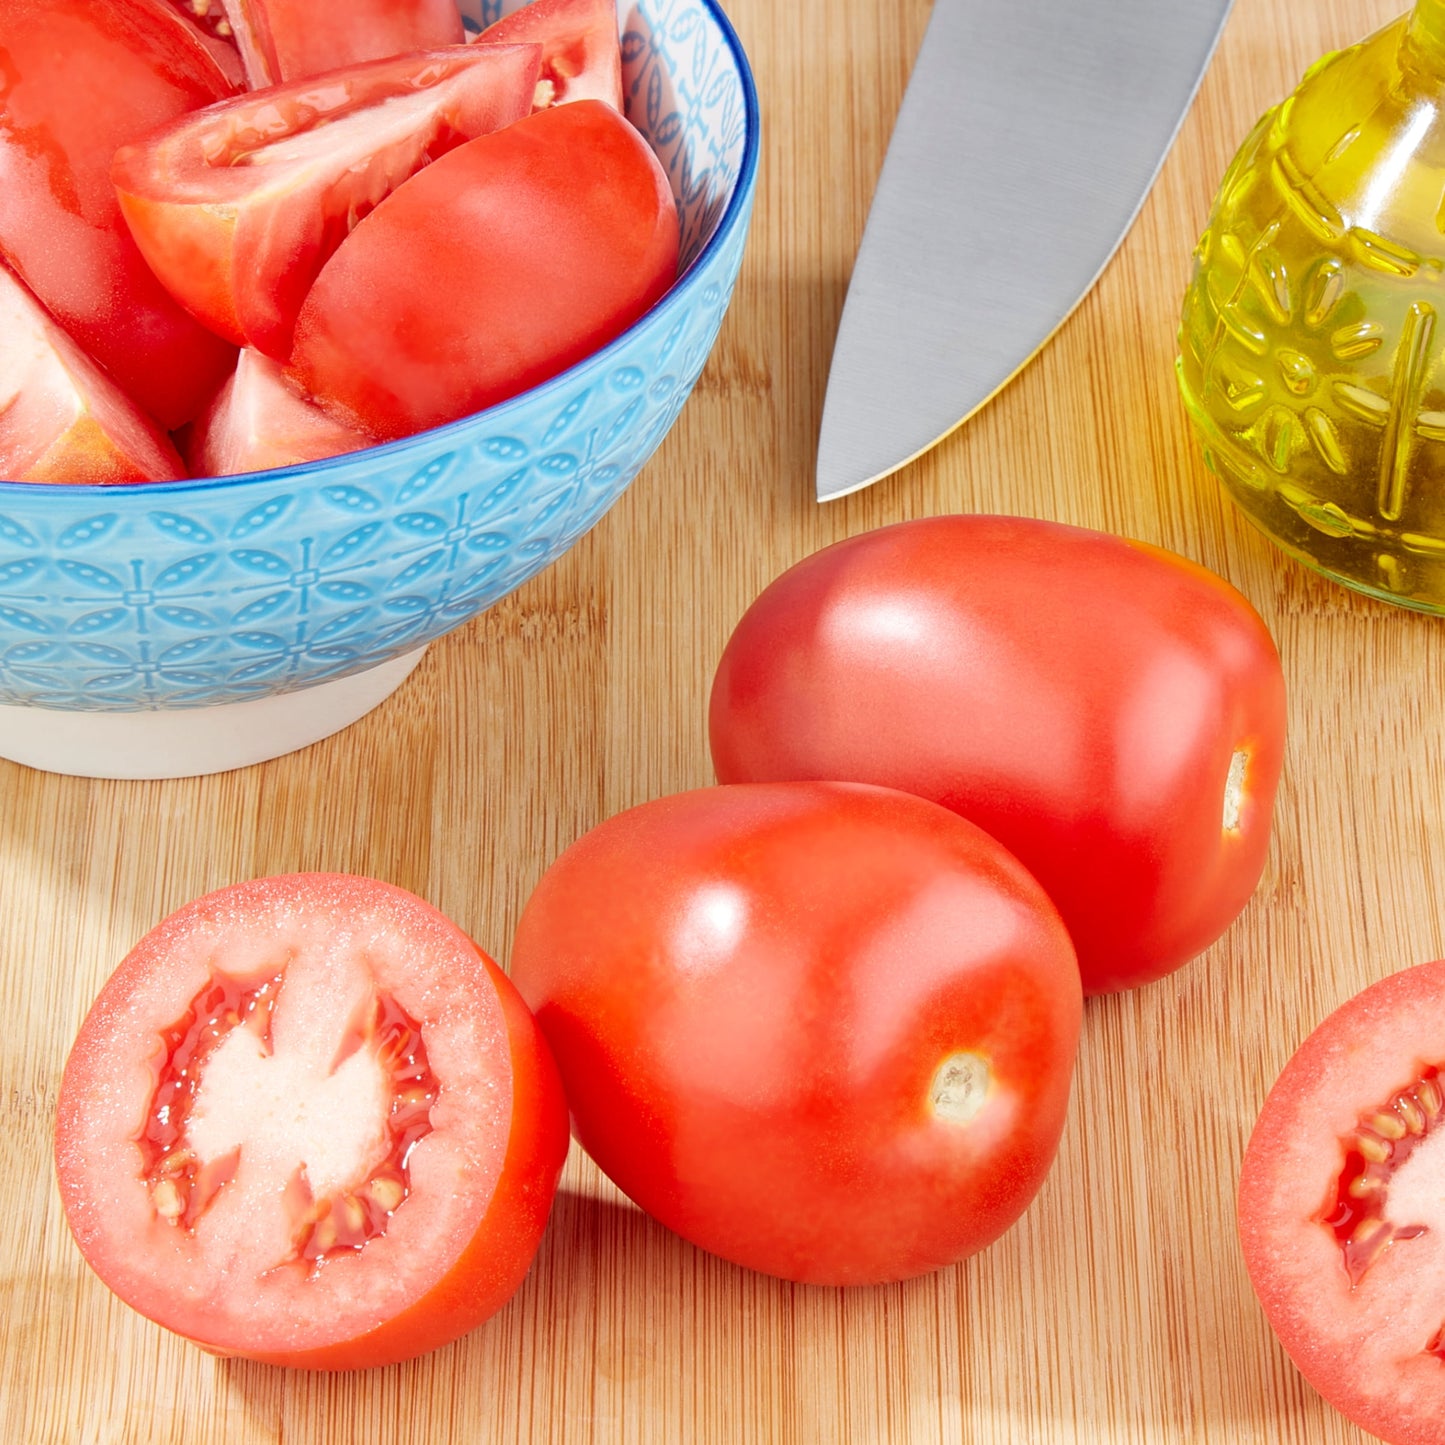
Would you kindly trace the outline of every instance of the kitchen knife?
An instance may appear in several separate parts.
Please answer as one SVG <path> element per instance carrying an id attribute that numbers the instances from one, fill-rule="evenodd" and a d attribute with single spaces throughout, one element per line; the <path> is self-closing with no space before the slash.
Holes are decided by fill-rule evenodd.
<path id="1" fill-rule="evenodd" d="M 861 489 L 927 450 L 994 395 L 1050 337 L 1098 277 L 1134 219 L 1186 112 L 1229 12 L 1231 0 L 937 0 L 900 109 L 849 286 L 832 359 L 819 440 L 816 493 L 821 502 Z"/>

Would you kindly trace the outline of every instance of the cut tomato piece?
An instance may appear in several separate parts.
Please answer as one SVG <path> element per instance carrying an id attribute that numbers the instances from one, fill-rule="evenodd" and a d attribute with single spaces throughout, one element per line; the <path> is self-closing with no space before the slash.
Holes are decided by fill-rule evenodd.
<path id="1" fill-rule="evenodd" d="M 291 371 L 308 395 L 349 423 L 387 440 L 456 419 L 543 381 L 612 340 L 662 296 L 675 277 L 678 252 L 678 214 L 664 171 L 640 134 L 616 111 L 595 100 L 544 110 L 450 152 L 397 190 L 362 220 L 321 271 L 298 317 Z"/>
<path id="2" fill-rule="evenodd" d="M 144 415 L 55 322 L 9 269 L 0 264 L 0 478 L 12 481 L 76 483 L 114 483 L 181 478 L 186 472 L 171 442 L 153 421 Z"/>
<path id="3" fill-rule="evenodd" d="M 0 161 L 0 252 L 57 320 L 148 414 L 169 430 L 193 418 L 233 365 L 234 350 L 181 309 L 147 266 L 124 223 L 108 174 L 115 149 L 180 114 L 224 97 L 232 88 L 193 26 L 164 0 L 8 0 L 0 9 Z"/>
<path id="4" fill-rule="evenodd" d="M 390 57 L 416 50 L 463 43 L 465 30 L 455 0 L 354 0 L 344 5 L 319 5 L 310 0 L 221 0 L 252 87 L 256 89 L 315 75 L 368 60 Z"/>
<path id="5" fill-rule="evenodd" d="M 241 351 L 236 370 L 195 424 L 187 448 L 187 459 L 194 473 L 211 477 L 289 466 L 355 451 L 371 444 L 371 438 L 340 423 L 293 391 L 277 363 L 250 348 Z"/>
<path id="6" fill-rule="evenodd" d="M 1445 1423 L 1445 960 L 1417 966 L 1384 978 L 1338 1008 L 1299 1046 L 1268 1095 L 1245 1154 L 1239 1184 L 1239 1230 L 1248 1273 L 1271 1326 L 1305 1377 L 1335 1408 L 1391 1445 L 1441 1445 Z"/>
<path id="7" fill-rule="evenodd" d="M 537 108 L 584 99 L 598 99 L 621 111 L 623 107 L 618 17 L 614 0 L 534 0 L 529 4 L 498 21 L 476 37 L 476 43 L 536 42 L 542 46 L 542 62 L 536 102 Z"/>
<path id="8" fill-rule="evenodd" d="M 245 73 L 230 24 L 218 0 L 169 0 L 173 7 L 192 25 L 226 77 L 237 89 L 246 88 Z"/>
<path id="9" fill-rule="evenodd" d="M 389 884 L 343 875 L 305 874 L 256 880 L 214 892 L 180 909 L 140 941 L 102 990 L 77 1037 L 61 1085 L 55 1157 L 65 1214 L 84 1256 L 107 1285 L 142 1314 L 216 1353 L 317 1369 L 361 1368 L 405 1359 L 451 1340 L 497 1311 L 520 1284 L 538 1247 L 567 1147 L 567 1116 L 556 1068 L 531 1016 L 507 978 L 457 927 L 423 901 Z"/>
<path id="10" fill-rule="evenodd" d="M 391 191 L 438 155 L 529 114 L 540 62 L 538 45 L 487 47 L 456 46 L 356 66 L 321 77 L 241 96 L 188 115 L 116 153 L 111 175 L 124 213 L 145 258 L 175 296 L 215 332 L 283 359 L 289 354 L 296 313 L 320 268 L 358 220 Z"/>

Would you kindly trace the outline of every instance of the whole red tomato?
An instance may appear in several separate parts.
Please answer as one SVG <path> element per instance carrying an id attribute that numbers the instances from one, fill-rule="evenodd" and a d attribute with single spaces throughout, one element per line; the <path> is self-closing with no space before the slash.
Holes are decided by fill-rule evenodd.
<path id="1" fill-rule="evenodd" d="M 1445 962 L 1432 962 L 1385 977 L 1337 1009 L 1300 1046 L 1269 1093 L 1245 1154 L 1239 1182 L 1239 1228 L 1247 1270 L 1270 1324 L 1303 1374 L 1331 1404 L 1390 1445 L 1440 1445 L 1445 1439 L 1445 1060 Z"/>
<path id="2" fill-rule="evenodd" d="M 896 1280 L 946 1266 L 988 1245 L 1021 1214 L 1046 1176 L 1064 1123 L 1082 1007 L 1074 954 L 1054 908 L 1019 863 L 979 830 L 936 804 L 894 791 L 849 784 L 796 783 L 713 788 L 655 800 L 610 819 L 567 849 L 543 877 L 520 919 L 510 972 L 552 1046 L 570 1102 L 575 1136 L 601 1167 L 645 1211 L 695 1244 L 740 1264 L 792 1280 L 839 1285 Z"/>
<path id="3" fill-rule="evenodd" d="M 0 254 L 75 339 L 157 423 L 170 430 L 193 418 L 228 373 L 236 352 L 183 310 L 151 272 L 125 225 L 109 175 L 116 148 L 181 113 L 228 95 L 231 87 L 196 28 L 164 0 L 5 0 L 0 10 Z"/>
<path id="4" fill-rule="evenodd" d="M 855 779 L 916 792 L 969 817 L 1015 854 L 1043 885 L 1070 928 L 1088 994 L 1123 988 L 1169 973 L 1218 938 L 1250 898 L 1263 869 L 1284 742 L 1284 685 L 1275 644 L 1247 600 L 1220 577 L 1173 553 L 1106 534 L 1032 519 L 969 515 L 905 522 L 850 538 L 806 558 L 772 583 L 743 615 L 722 656 L 711 691 L 710 736 L 718 779 L 726 782 L 805 778 Z"/>
<path id="5" fill-rule="evenodd" d="M 317 1369 L 363 1368 L 406 1359 L 455 1338 L 499 1309 L 525 1277 L 542 1235 L 567 1146 L 566 1110 L 556 1069 L 530 1015 L 506 977 L 457 927 L 419 898 L 382 882 L 343 875 L 304 874 L 254 880 L 206 895 L 172 914 L 137 944 L 96 998 L 67 1062 L 59 1099 L 55 1155 L 63 1207 L 81 1251 L 103 1281 L 134 1309 L 214 1353 Z"/>

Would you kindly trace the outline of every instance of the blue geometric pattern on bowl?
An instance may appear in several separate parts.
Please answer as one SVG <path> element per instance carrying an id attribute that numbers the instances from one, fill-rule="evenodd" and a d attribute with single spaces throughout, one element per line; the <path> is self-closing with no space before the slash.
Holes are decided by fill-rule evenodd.
<path id="1" fill-rule="evenodd" d="M 649 139 L 673 182 L 682 224 L 684 274 L 659 305 L 610 345 L 552 380 L 483 413 L 398 442 L 297 468 L 131 488 L 0 483 L 0 703 L 98 712 L 190 707 L 268 696 L 354 673 L 414 649 L 462 624 L 551 563 L 597 522 L 639 471 L 678 415 L 714 343 L 740 266 L 756 184 L 757 104 L 748 65 L 730 25 L 712 0 L 642 0 L 623 13 L 624 82 L 629 116 Z M 474 24 L 498 8 L 471 3 Z"/>

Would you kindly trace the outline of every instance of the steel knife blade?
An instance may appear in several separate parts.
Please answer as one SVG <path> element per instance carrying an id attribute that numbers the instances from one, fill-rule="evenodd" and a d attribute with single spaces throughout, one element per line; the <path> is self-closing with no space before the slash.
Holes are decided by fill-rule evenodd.
<path id="1" fill-rule="evenodd" d="M 1039 350 L 1092 286 L 1130 227 L 1176 135 L 1221 33 L 1232 0 L 936 0 L 895 125 L 847 292 L 828 379 L 817 456 L 817 500 L 835 499 L 867 486 L 929 449 L 985 403 Z"/>

